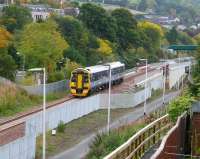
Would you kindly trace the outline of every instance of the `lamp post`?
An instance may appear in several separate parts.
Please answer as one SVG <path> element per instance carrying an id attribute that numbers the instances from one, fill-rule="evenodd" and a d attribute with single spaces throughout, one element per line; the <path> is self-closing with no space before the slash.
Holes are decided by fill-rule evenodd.
<path id="1" fill-rule="evenodd" d="M 111 65 L 109 64 L 104 65 L 109 67 L 109 83 L 108 98 L 108 109 L 107 124 L 107 131 L 109 134 L 110 130 L 110 116 L 111 102 L 111 83 L 112 79 L 111 75 L 112 77 L 112 72 Z"/>
<path id="2" fill-rule="evenodd" d="M 15 53 L 20 56 L 23 56 L 23 66 L 22 70 L 25 71 L 25 55 L 20 53 L 20 52 Z"/>
<path id="3" fill-rule="evenodd" d="M 146 109 L 147 95 L 147 84 L 148 72 L 148 68 L 147 70 L 148 64 L 148 59 L 138 59 L 141 61 L 145 61 L 146 62 L 146 66 L 145 69 L 146 67 L 145 71 L 146 69 L 145 74 L 145 95 L 144 108 L 144 115 L 146 115 Z"/>
<path id="4" fill-rule="evenodd" d="M 163 102 L 163 106 L 165 103 L 165 88 L 166 90 L 165 85 L 167 73 L 167 66 L 166 61 L 164 61 L 164 65 L 163 74 L 163 98 L 162 96 Z"/>
<path id="5" fill-rule="evenodd" d="M 178 70 L 179 70 L 178 73 L 180 74 L 181 73 L 180 70 L 181 69 L 180 66 L 180 56 L 178 52 L 178 67 L 179 65 Z M 178 80 L 178 91 L 180 88 L 180 80 L 181 76 Z"/>
<path id="6" fill-rule="evenodd" d="M 43 146 L 42 155 L 42 159 L 45 159 L 46 143 L 46 123 L 45 125 L 46 119 L 46 72 L 45 68 L 32 68 L 34 69 L 30 69 L 27 71 L 34 72 L 43 72 Z"/>

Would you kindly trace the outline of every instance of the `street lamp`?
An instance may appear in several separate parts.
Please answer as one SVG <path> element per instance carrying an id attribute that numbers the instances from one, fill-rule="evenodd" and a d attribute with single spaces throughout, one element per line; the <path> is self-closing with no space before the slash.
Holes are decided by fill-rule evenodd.
<path id="1" fill-rule="evenodd" d="M 164 64 L 163 75 L 163 99 L 162 97 L 163 101 L 163 106 L 165 103 L 165 88 L 166 90 L 165 85 L 167 73 L 167 65 L 166 60 L 164 60 Z"/>
<path id="2" fill-rule="evenodd" d="M 110 116 L 111 102 L 111 83 L 112 79 L 111 75 L 112 77 L 112 72 L 111 65 L 109 64 L 104 65 L 109 67 L 109 84 L 108 99 L 108 109 L 107 124 L 107 131 L 109 134 L 110 130 Z"/>
<path id="3" fill-rule="evenodd" d="M 25 55 L 20 53 L 20 52 L 15 53 L 20 56 L 23 56 L 23 71 L 25 71 Z"/>
<path id="4" fill-rule="evenodd" d="M 34 69 L 30 69 L 27 71 L 34 72 L 43 72 L 43 152 L 42 150 L 43 157 L 41 158 L 45 159 L 46 142 L 46 123 L 45 125 L 46 119 L 46 73 L 45 68 L 32 68 Z"/>
<path id="5" fill-rule="evenodd" d="M 146 115 L 146 109 L 147 95 L 147 84 L 148 72 L 147 74 L 148 68 L 147 70 L 148 64 L 148 59 L 138 59 L 141 61 L 146 61 L 146 67 L 145 67 L 146 69 L 145 73 L 146 71 L 145 76 L 145 95 L 144 108 L 144 115 Z"/>

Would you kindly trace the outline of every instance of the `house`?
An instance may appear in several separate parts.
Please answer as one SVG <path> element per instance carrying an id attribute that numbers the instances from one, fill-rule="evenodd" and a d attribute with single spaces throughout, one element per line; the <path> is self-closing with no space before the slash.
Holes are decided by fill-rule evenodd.
<path id="1" fill-rule="evenodd" d="M 31 12 L 33 20 L 34 21 L 46 20 L 50 15 L 51 11 L 49 6 L 47 5 L 37 5 L 27 4 L 23 4 L 23 6 L 28 8 Z"/>

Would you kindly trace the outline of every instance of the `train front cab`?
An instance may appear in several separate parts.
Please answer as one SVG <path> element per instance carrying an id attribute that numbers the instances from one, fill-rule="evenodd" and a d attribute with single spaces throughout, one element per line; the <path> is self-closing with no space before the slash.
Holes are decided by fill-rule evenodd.
<path id="1" fill-rule="evenodd" d="M 88 95 L 90 91 L 90 75 L 88 71 L 83 69 L 76 69 L 78 70 L 74 70 L 71 75 L 70 83 L 70 87 L 71 93 L 73 96 L 79 97 L 83 97 L 88 96 Z"/>

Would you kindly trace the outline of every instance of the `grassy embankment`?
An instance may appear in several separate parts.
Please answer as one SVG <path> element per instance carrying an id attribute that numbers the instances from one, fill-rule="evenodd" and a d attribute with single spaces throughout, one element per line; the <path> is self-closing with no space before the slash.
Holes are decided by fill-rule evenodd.
<path id="1" fill-rule="evenodd" d="M 31 95 L 27 94 L 27 92 L 17 87 L 13 84 L 0 84 L 0 115 L 1 117 L 5 117 L 12 116 L 20 112 L 22 112 L 34 107 L 36 107 L 42 104 L 42 96 Z M 67 91 L 63 92 L 48 94 L 47 97 L 47 101 L 51 101 L 59 99 L 65 97 L 67 93 Z"/>

